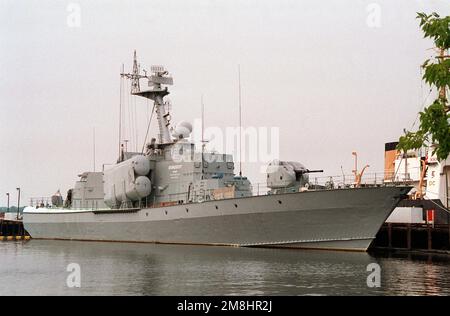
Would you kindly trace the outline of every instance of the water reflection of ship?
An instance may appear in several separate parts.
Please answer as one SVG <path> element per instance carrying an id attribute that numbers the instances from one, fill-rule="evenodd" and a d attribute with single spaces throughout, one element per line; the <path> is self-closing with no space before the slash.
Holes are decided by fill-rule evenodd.
<path id="1" fill-rule="evenodd" d="M 45 253 L 52 258 L 52 265 L 63 265 L 68 260 L 78 262 L 82 270 L 82 286 L 78 292 L 68 289 L 62 290 L 80 294 L 121 295 L 284 295 L 319 295 L 342 294 L 350 292 L 349 285 L 357 292 L 376 292 L 367 288 L 366 283 L 367 273 L 366 268 L 368 264 L 377 260 L 366 253 L 352 252 L 294 251 L 275 249 L 189 246 L 172 245 L 154 245 L 130 243 L 124 248 L 122 244 L 112 243 L 91 243 L 60 241 L 47 241 L 33 240 L 26 245 L 34 252 Z"/>

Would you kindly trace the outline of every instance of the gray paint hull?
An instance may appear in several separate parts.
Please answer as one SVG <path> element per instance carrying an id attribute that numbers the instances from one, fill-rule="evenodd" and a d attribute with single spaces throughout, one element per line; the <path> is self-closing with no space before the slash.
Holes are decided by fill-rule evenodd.
<path id="1" fill-rule="evenodd" d="M 98 211 L 82 210 L 69 213 L 56 210 L 46 213 L 24 212 L 24 227 L 34 239 L 44 239 L 168 243 L 243 246 L 263 246 L 366 251 L 381 226 L 398 203 L 401 196 L 409 191 L 410 187 L 375 187 L 371 188 L 347 189 L 315 191 L 212 201 L 201 203 L 127 211 Z"/>

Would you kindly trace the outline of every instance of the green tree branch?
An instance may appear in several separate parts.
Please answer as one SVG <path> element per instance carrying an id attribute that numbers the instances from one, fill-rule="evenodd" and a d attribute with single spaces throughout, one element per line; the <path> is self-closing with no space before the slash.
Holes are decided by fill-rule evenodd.
<path id="1" fill-rule="evenodd" d="M 398 149 L 405 152 L 410 149 L 417 149 L 426 146 L 433 145 L 435 154 L 439 160 L 445 160 L 450 154 L 450 109 L 447 98 L 448 92 L 450 85 L 450 58 L 444 54 L 450 47 L 450 16 L 442 18 L 436 13 L 428 15 L 424 13 L 418 13 L 417 17 L 420 21 L 420 26 L 424 34 L 424 38 L 431 38 L 440 52 L 435 61 L 430 60 L 426 60 L 422 66 L 424 70 L 423 80 L 431 86 L 436 88 L 439 92 L 439 97 L 434 102 L 419 113 L 420 117 L 420 125 L 417 132 L 405 131 L 405 135 L 400 137 L 399 142 Z"/>

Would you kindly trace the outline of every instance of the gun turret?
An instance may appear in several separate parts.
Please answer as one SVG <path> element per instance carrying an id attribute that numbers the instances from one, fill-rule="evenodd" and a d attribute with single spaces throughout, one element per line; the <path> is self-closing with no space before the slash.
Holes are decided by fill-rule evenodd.
<path id="1" fill-rule="evenodd" d="M 289 188 L 299 188 L 305 186 L 309 181 L 308 173 L 319 173 L 324 171 L 322 170 L 310 170 L 306 168 L 301 164 L 297 162 L 279 161 L 274 161 L 269 164 L 267 171 L 267 183 L 268 187 L 272 189 Z"/>

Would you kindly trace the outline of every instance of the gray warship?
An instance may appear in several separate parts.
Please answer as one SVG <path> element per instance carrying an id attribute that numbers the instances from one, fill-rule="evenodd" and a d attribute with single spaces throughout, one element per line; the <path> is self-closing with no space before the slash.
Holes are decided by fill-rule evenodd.
<path id="1" fill-rule="evenodd" d="M 366 251 L 379 229 L 399 202 L 409 191 L 411 187 L 394 185 L 348 186 L 318 186 L 310 182 L 309 174 L 318 170 L 309 170 L 298 162 L 274 161 L 267 166 L 267 191 L 262 194 L 254 194 L 251 181 L 240 173 L 236 174 L 232 155 L 206 151 L 204 147 L 199 151 L 189 138 L 193 125 L 183 121 L 172 128 L 164 97 L 169 94 L 168 86 L 173 84 L 173 79 L 162 66 L 152 66 L 149 74 L 140 71 L 135 54 L 132 73 L 121 73 L 122 78 L 131 79 L 131 94 L 152 100 L 160 133 L 148 142 L 142 152 L 129 152 L 121 143 L 119 157 L 116 164 L 98 172 L 84 172 L 64 200 L 60 194 L 53 196 L 50 203 L 32 203 L 24 209 L 23 220 L 25 228 L 34 239 L 131 242 L 236 246 L 280 247 Z M 149 89 L 140 90 L 140 80 L 147 80 Z"/>

